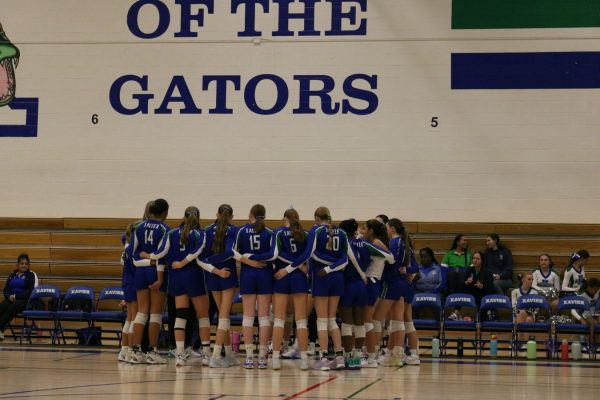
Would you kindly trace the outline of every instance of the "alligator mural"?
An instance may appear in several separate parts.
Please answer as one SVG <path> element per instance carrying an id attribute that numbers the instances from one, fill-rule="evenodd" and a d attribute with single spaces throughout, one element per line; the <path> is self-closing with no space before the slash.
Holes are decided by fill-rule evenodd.
<path id="1" fill-rule="evenodd" d="M 0 107 L 7 105 L 14 99 L 16 91 L 15 69 L 17 68 L 19 61 L 20 53 L 17 47 L 12 44 L 7 37 L 0 23 Z"/>

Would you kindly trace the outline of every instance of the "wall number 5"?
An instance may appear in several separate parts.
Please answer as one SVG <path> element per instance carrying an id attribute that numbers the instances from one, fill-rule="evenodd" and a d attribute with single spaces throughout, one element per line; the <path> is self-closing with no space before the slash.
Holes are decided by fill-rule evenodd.
<path id="1" fill-rule="evenodd" d="M 431 127 L 435 128 L 438 127 L 439 123 L 438 121 L 438 117 L 432 117 L 431 120 Z"/>

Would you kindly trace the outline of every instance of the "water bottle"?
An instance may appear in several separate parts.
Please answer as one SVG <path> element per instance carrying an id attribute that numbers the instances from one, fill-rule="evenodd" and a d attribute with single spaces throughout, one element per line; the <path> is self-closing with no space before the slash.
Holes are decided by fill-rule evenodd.
<path id="1" fill-rule="evenodd" d="M 497 357 L 498 353 L 498 342 L 497 337 L 494 333 L 491 337 L 490 344 L 490 357 Z"/>
<path id="2" fill-rule="evenodd" d="M 463 341 L 462 337 L 459 337 L 457 340 L 457 356 L 459 357 L 463 357 L 464 352 Z"/>
<path id="3" fill-rule="evenodd" d="M 536 359 L 537 357 L 537 343 L 534 337 L 532 335 L 527 343 L 527 359 Z"/>
<path id="4" fill-rule="evenodd" d="M 432 358 L 439 358 L 440 356 L 440 342 L 438 337 L 433 337 L 432 342 Z"/>
<path id="5" fill-rule="evenodd" d="M 560 347 L 561 353 L 561 359 L 564 360 L 568 360 L 569 358 L 569 348 L 568 343 L 566 339 L 563 339 Z"/>
<path id="6" fill-rule="evenodd" d="M 239 351 L 240 343 L 241 339 L 240 334 L 239 332 L 232 332 L 232 347 L 234 352 L 238 353 Z"/>
<path id="7" fill-rule="evenodd" d="M 582 346 L 578 339 L 576 339 L 576 340 L 572 342 L 571 349 L 571 355 L 573 360 L 580 360 L 582 355 Z"/>

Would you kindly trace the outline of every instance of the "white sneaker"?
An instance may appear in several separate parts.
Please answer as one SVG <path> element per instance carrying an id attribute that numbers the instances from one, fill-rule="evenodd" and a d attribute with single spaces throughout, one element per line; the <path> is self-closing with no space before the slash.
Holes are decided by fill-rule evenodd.
<path id="1" fill-rule="evenodd" d="M 316 354 L 316 347 L 315 343 L 311 342 L 312 343 L 309 343 L 307 350 L 307 355 L 310 356 L 315 356 Z"/>
<path id="2" fill-rule="evenodd" d="M 192 347 L 189 347 L 185 349 L 186 354 L 188 358 L 203 358 L 203 354 L 198 352 L 194 351 Z"/>
<path id="3" fill-rule="evenodd" d="M 210 361 L 210 357 L 203 354 L 201 356 L 201 365 L 204 366 L 209 366 Z"/>
<path id="4" fill-rule="evenodd" d="M 279 358 L 273 358 L 272 360 L 272 364 L 271 366 L 273 370 L 280 370 L 281 368 L 281 359 Z"/>
<path id="5" fill-rule="evenodd" d="M 209 368 L 225 368 L 229 367 L 228 363 L 227 362 L 224 358 L 217 358 L 211 357 L 209 361 Z"/>
<path id="6" fill-rule="evenodd" d="M 285 359 L 299 359 L 300 357 L 300 351 L 296 348 L 292 346 L 288 350 L 284 352 L 282 350 L 281 355 L 281 357 Z"/>
<path id="7" fill-rule="evenodd" d="M 185 354 L 177 354 L 176 357 L 176 361 L 175 365 L 178 366 L 183 366 L 187 365 L 187 355 Z"/>
<path id="8" fill-rule="evenodd" d="M 361 359 L 361 368 L 378 368 L 378 363 L 375 359 L 371 358 Z"/>
<path id="9" fill-rule="evenodd" d="M 382 354 L 378 357 L 377 358 L 377 363 L 381 366 L 386 366 L 386 367 L 390 366 L 391 358 L 390 354 L 386 352 L 387 353 Z"/>
<path id="10" fill-rule="evenodd" d="M 117 357 L 118 361 L 122 362 L 126 362 L 127 360 L 128 350 L 124 349 L 121 349 Z"/>
<path id="11" fill-rule="evenodd" d="M 129 362 L 132 364 L 142 364 L 146 363 L 146 358 L 144 353 L 143 353 L 139 350 L 132 350 L 130 353 Z"/>
<path id="12" fill-rule="evenodd" d="M 420 365 L 420 358 L 416 355 L 411 354 L 410 356 L 406 356 L 404 360 L 403 361 L 404 364 L 409 365 Z"/>
<path id="13" fill-rule="evenodd" d="M 146 361 L 149 364 L 164 364 L 168 361 L 156 352 L 157 351 L 153 349 L 145 353 Z"/>
<path id="14" fill-rule="evenodd" d="M 238 359 L 236 354 L 234 353 L 231 354 L 225 357 L 226 363 L 227 361 L 228 366 L 232 367 L 234 366 L 238 366 L 240 365 L 240 361 Z"/>

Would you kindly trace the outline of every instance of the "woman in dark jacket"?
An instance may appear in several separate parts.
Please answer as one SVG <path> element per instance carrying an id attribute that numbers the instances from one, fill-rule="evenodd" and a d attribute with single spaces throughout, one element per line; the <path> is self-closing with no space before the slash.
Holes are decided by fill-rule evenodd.
<path id="1" fill-rule="evenodd" d="M 27 303 L 35 284 L 35 274 L 30 271 L 30 262 L 28 254 L 20 254 L 17 260 L 17 267 L 8 278 L 3 290 L 4 300 L 0 305 L 0 340 L 4 339 L 3 331 L 13 318 L 25 309 Z"/>

